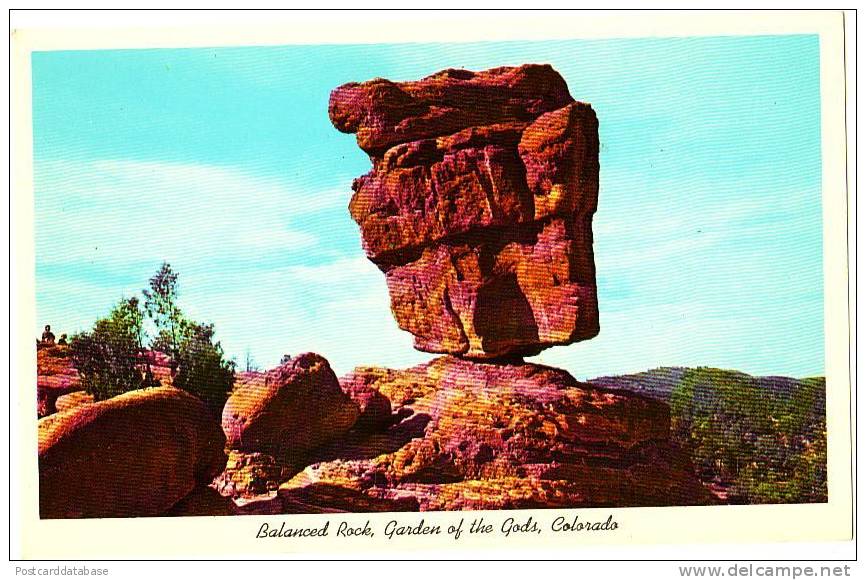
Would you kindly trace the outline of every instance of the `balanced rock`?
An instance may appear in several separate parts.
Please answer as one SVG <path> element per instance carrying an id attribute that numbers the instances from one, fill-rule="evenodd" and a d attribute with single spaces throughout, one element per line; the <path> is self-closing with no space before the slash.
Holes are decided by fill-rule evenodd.
<path id="1" fill-rule="evenodd" d="M 369 367 L 356 369 L 354 377 L 365 376 L 370 386 L 389 398 L 401 420 L 386 429 L 323 449 L 320 459 L 280 487 L 280 497 L 304 497 L 308 503 L 346 510 L 348 498 L 359 495 L 384 501 L 414 502 L 420 510 L 503 509 L 546 507 L 575 507 L 711 504 L 711 498 L 694 475 L 688 460 L 669 440 L 669 408 L 663 403 L 637 395 L 595 388 L 576 381 L 567 372 L 534 364 L 483 364 L 451 357 L 443 357 L 404 371 Z"/>
<path id="2" fill-rule="evenodd" d="M 196 488 L 208 485 L 224 468 L 226 459 L 224 451 L 225 438 L 217 421 L 211 417 L 204 403 L 185 392 L 169 386 L 128 392 L 108 400 L 77 406 L 39 420 L 39 479 L 40 513 L 42 518 L 133 517 L 162 515 Z"/>
<path id="3" fill-rule="evenodd" d="M 591 338 L 599 333 L 591 223 L 596 208 L 598 188 L 598 123 L 591 106 L 573 100 L 562 77 L 548 65 L 525 65 L 478 72 L 449 69 L 418 81 L 397 83 L 382 79 L 344 85 L 331 92 L 329 115 L 337 130 L 356 133 L 359 146 L 371 156 L 373 170 L 354 181 L 350 213 L 360 227 L 366 255 L 385 273 L 394 315 L 400 327 L 414 334 L 417 349 L 486 360 L 536 354 L 545 348 Z"/>
<path id="4" fill-rule="evenodd" d="M 302 462 L 307 453 L 342 436 L 353 426 L 359 415 L 358 405 L 342 391 L 336 376 L 325 359 L 315 353 L 306 353 L 290 359 L 275 369 L 249 377 L 236 385 L 223 410 L 222 423 L 229 449 L 250 453 L 263 452 L 278 458 L 281 463 L 295 464 Z"/>

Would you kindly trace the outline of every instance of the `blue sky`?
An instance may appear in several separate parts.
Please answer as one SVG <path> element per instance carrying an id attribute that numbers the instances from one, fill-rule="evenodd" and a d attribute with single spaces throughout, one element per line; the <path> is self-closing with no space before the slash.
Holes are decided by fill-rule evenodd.
<path id="1" fill-rule="evenodd" d="M 760 374 L 815 375 L 824 372 L 819 59 L 817 35 L 445 44 L 347 45 L 47 52 L 33 53 L 33 96 L 37 319 L 63 333 L 86 329 L 121 297 L 137 293 L 165 259 L 180 273 L 181 304 L 191 317 L 213 322 L 227 352 L 242 362 L 248 350 L 260 366 L 274 366 L 283 353 L 320 352 L 340 374 L 364 363 L 402 367 L 432 358 L 412 349 L 411 336 L 399 330 L 391 317 L 384 276 L 363 257 L 358 230 L 347 211 L 351 180 L 369 170 L 369 161 L 351 136 L 335 131 L 327 118 L 328 94 L 339 84 L 373 78 L 416 79 L 447 67 L 478 69 L 529 62 L 550 63 L 565 77 L 574 98 L 592 103 L 600 119 L 601 161 L 599 209 L 594 222 L 601 333 L 591 341 L 548 350 L 533 360 L 566 368 L 579 379 L 664 365 L 710 365 Z"/>

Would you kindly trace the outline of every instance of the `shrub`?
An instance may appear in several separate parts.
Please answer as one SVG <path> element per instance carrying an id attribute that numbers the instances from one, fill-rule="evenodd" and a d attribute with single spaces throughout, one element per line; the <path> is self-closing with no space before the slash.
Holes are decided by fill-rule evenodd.
<path id="1" fill-rule="evenodd" d="M 80 374 L 83 388 L 98 401 L 118 395 L 130 390 L 151 386 L 153 379 L 143 356 L 144 336 L 143 321 L 144 317 L 137 298 L 122 299 L 106 317 L 97 320 L 92 331 L 79 333 L 72 337 L 69 348 L 74 365 Z"/>

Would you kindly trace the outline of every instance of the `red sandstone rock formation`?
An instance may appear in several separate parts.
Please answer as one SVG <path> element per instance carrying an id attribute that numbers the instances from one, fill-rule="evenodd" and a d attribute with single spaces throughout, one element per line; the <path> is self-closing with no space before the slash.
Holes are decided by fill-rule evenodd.
<path id="1" fill-rule="evenodd" d="M 372 157 L 372 172 L 355 180 L 350 212 L 361 228 L 366 254 L 386 275 L 394 316 L 421 350 L 453 354 L 407 370 L 362 367 L 338 381 L 325 358 L 305 353 L 265 373 L 240 373 L 222 416 L 222 432 L 209 422 L 202 402 L 170 387 L 138 391 L 95 404 L 76 394 L 58 402 L 66 410 L 40 421 L 40 507 L 43 517 L 260 514 L 713 504 L 694 474 L 689 461 L 671 442 L 668 406 L 638 395 L 606 390 L 577 382 L 565 371 L 518 361 L 547 347 L 592 338 L 598 331 L 591 223 L 598 191 L 598 123 L 590 106 L 573 101 L 562 78 L 549 66 L 528 65 L 478 72 L 447 70 L 416 82 L 395 83 L 382 79 L 345 85 L 333 91 L 328 112 L 337 129 L 357 134 L 358 145 Z M 77 388 L 77 376 L 67 361 L 53 366 L 48 353 L 40 358 L 40 398 L 51 413 L 58 393 Z"/>
<path id="2" fill-rule="evenodd" d="M 63 412 L 84 405 L 93 403 L 94 399 L 92 395 L 88 394 L 84 391 L 75 391 L 57 398 L 56 403 L 56 408 L 57 412 Z"/>
<path id="3" fill-rule="evenodd" d="M 565 371 L 519 362 L 518 357 L 594 336 L 598 331 L 591 225 L 599 186 L 597 120 L 590 106 L 573 101 L 562 78 L 550 66 L 524 66 L 479 72 L 448 70 L 415 82 L 395 83 L 382 79 L 345 85 L 332 92 L 328 114 L 339 131 L 356 133 L 359 146 L 369 154 L 374 168 L 354 182 L 350 213 L 360 226 L 366 255 L 386 274 L 393 312 L 399 326 L 415 335 L 416 349 L 455 354 L 403 371 L 361 367 L 339 381 L 361 414 L 355 424 L 338 425 L 339 436 L 325 446 L 304 445 L 307 462 L 287 468 L 262 451 L 262 439 L 285 439 L 269 435 L 233 454 L 219 488 L 237 498 L 241 513 L 264 514 L 307 512 L 436 510 L 694 504 L 712 501 L 691 471 L 690 463 L 669 441 L 669 407 L 637 395 L 617 393 L 578 383 Z M 223 420 L 230 441 L 238 440 L 231 425 L 231 400 Z M 321 430 L 313 417 L 312 432 Z"/>
<path id="4" fill-rule="evenodd" d="M 225 467 L 224 436 L 217 421 L 213 420 L 204 403 L 186 392 L 170 387 L 136 390 L 101 402 L 82 405 L 39 420 L 39 479 L 40 517 L 45 518 L 131 517 L 162 515 L 198 487 L 207 486 Z"/>
<path id="5" fill-rule="evenodd" d="M 37 416 L 42 417 L 57 412 L 56 403 L 58 397 L 82 390 L 78 373 L 72 363 L 67 346 L 58 345 L 40 346 L 37 350 Z"/>
<path id="6" fill-rule="evenodd" d="M 345 434 L 355 424 L 360 412 L 357 404 L 341 390 L 337 378 L 324 358 L 312 353 L 305 353 L 268 372 L 248 377 L 237 385 L 224 406 L 222 424 L 229 448 L 243 452 L 265 452 L 289 464 L 301 463 L 308 452 Z"/>
<path id="7" fill-rule="evenodd" d="M 598 143 L 596 115 L 589 105 L 573 101 L 562 78 L 549 66 L 528 65 L 477 72 L 449 69 L 418 81 L 397 83 L 381 79 L 344 85 L 333 91 L 329 106 L 330 119 L 340 131 L 356 133 L 359 146 L 371 156 L 373 170 L 354 181 L 350 212 L 360 227 L 367 256 L 386 274 L 393 313 L 400 327 L 412 333 L 418 350 L 453 354 L 467 358 L 488 359 L 536 354 L 547 347 L 591 338 L 599 332 L 591 228 L 598 193 Z"/>
<path id="8" fill-rule="evenodd" d="M 665 404 L 636 395 L 599 389 L 577 382 L 565 371 L 532 364 L 480 364 L 451 357 L 443 357 L 404 371 L 375 368 L 358 368 L 353 376 L 392 401 L 398 421 L 390 427 L 368 434 L 359 434 L 321 451 L 320 459 L 279 488 L 279 502 L 298 497 L 322 510 L 360 511 L 371 500 L 392 504 L 393 511 L 415 508 L 422 510 L 494 509 L 552 507 L 680 505 L 712 503 L 711 499 L 692 473 L 690 463 L 669 441 L 669 409 Z"/>

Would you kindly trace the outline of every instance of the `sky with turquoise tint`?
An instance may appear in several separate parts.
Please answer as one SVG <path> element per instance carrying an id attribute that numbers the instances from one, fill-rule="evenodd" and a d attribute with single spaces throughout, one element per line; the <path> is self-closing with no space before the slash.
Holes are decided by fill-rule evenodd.
<path id="1" fill-rule="evenodd" d="M 391 317 L 384 276 L 364 258 L 357 227 L 347 212 L 351 180 L 369 170 L 370 163 L 353 138 L 332 128 L 327 115 L 328 93 L 342 83 L 379 77 L 410 81 L 448 67 L 478 70 L 508 64 L 549 63 L 565 77 L 574 98 L 592 103 L 600 122 L 600 195 L 594 226 L 601 332 L 594 340 L 548 350 L 532 360 L 565 368 L 579 378 L 643 370 L 661 365 L 716 366 L 757 374 L 816 375 L 824 371 L 819 56 L 818 36 L 776 36 L 445 44 L 349 45 L 47 52 L 33 53 L 33 94 L 37 323 L 51 323 L 57 335 L 87 329 L 119 299 L 140 291 L 165 259 L 180 273 L 181 306 L 193 318 L 213 322 L 225 350 L 242 364 L 247 350 L 261 367 L 275 366 L 283 353 L 320 352 L 340 375 L 363 363 L 404 367 L 433 357 L 413 350 L 411 335 L 399 330 Z"/>

